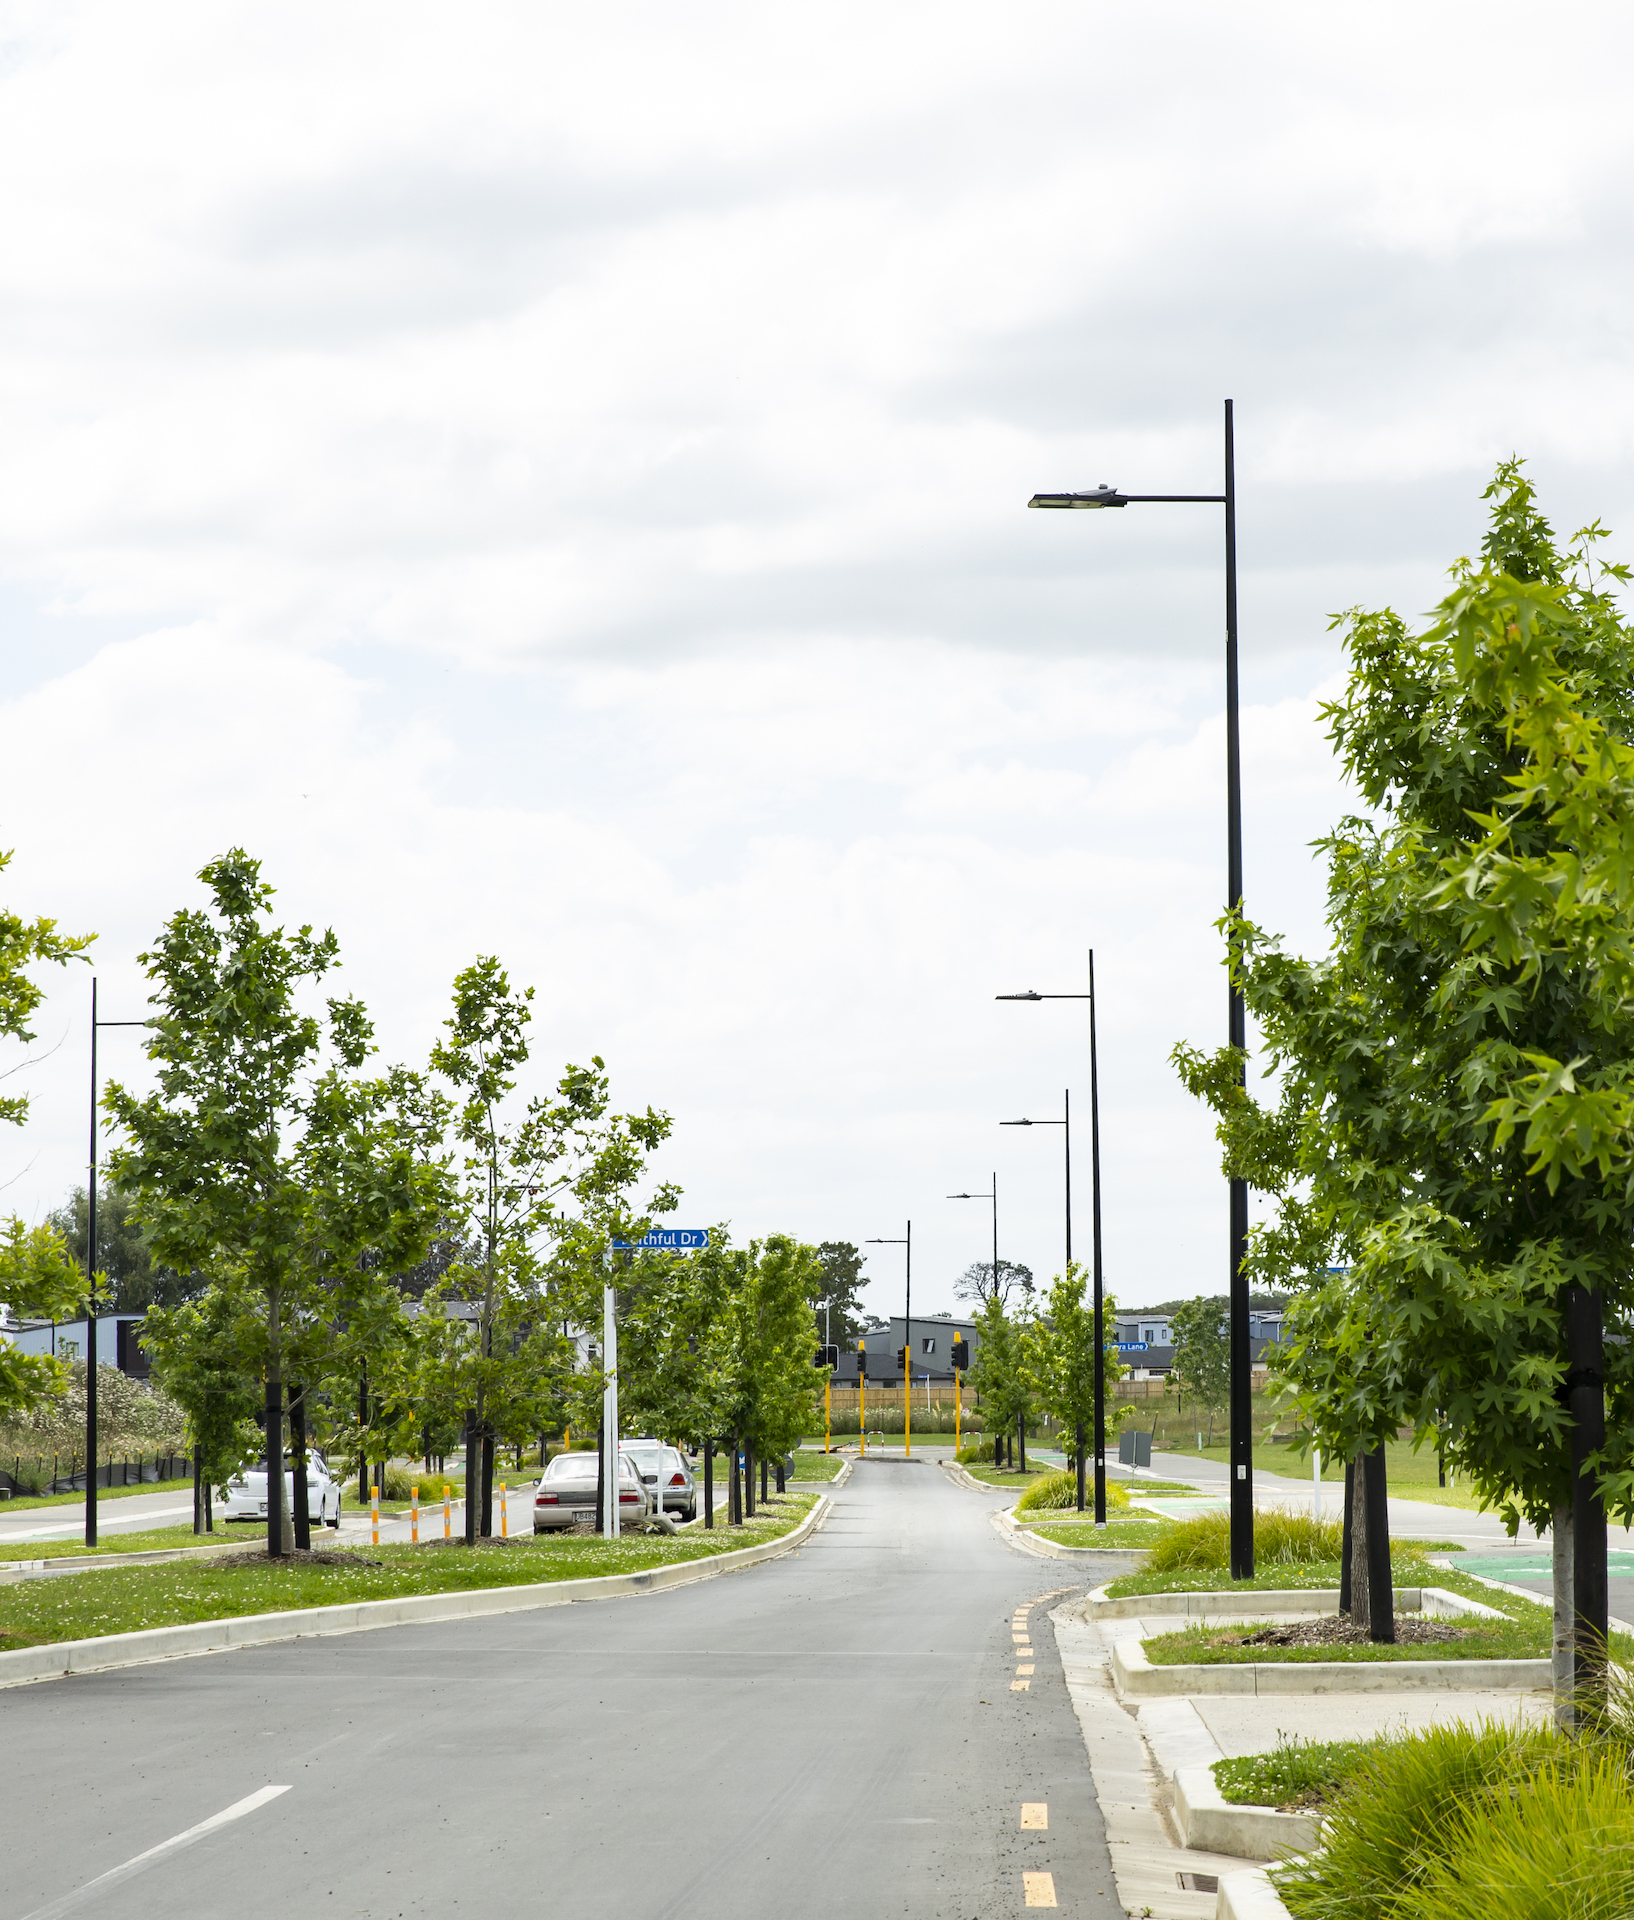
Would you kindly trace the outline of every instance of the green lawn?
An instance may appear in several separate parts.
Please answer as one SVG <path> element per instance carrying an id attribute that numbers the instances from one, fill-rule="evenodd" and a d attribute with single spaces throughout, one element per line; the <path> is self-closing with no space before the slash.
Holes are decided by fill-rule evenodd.
<path id="1" fill-rule="evenodd" d="M 220 1546 L 225 1541 L 241 1540 L 245 1545 L 266 1537 L 264 1525 L 235 1527 L 228 1534 L 219 1522 L 216 1533 L 195 1537 L 191 1524 L 136 1531 L 121 1530 L 104 1535 L 95 1548 L 87 1548 L 82 1539 L 20 1542 L 10 1546 L 0 1544 L 0 1565 L 32 1560 L 84 1557 L 104 1554 L 143 1552 L 207 1545 Z"/>
<path id="2" fill-rule="evenodd" d="M 1339 1561 L 1262 1564 L 1252 1580 L 1234 1582 L 1226 1568 L 1190 1568 L 1158 1573 L 1139 1571 L 1118 1577 L 1107 1588 L 1108 1598 L 1188 1591 L 1275 1591 L 1314 1587 L 1338 1588 L 1340 1575 Z M 1391 1547 L 1394 1578 L 1397 1585 L 1450 1585 L 1450 1576 L 1443 1578 L 1445 1570 L 1427 1565 L 1425 1554 L 1462 1551 L 1458 1543 L 1392 1540 Z M 1478 1599 L 1481 1592 L 1470 1589 Z"/>
<path id="3" fill-rule="evenodd" d="M 474 1548 L 391 1546 L 357 1548 L 357 1557 L 380 1561 L 380 1565 L 317 1566 L 269 1562 L 248 1568 L 225 1568 L 207 1561 L 97 1570 L 70 1579 L 26 1581 L 0 1589 L 0 1648 L 14 1648 L 226 1617 L 331 1604 L 591 1577 L 707 1558 L 780 1537 L 807 1515 L 817 1495 L 792 1493 L 771 1499 L 753 1521 L 739 1528 L 691 1529 L 674 1537 L 635 1535 L 612 1543 L 593 1536 L 532 1535 Z"/>
<path id="4" fill-rule="evenodd" d="M 1109 1521 L 1104 1528 L 1097 1529 L 1091 1519 L 1088 1523 L 1071 1520 L 1054 1520 L 1030 1523 L 1029 1530 L 1062 1546 L 1079 1548 L 1144 1549 L 1150 1545 L 1155 1531 L 1162 1523 L 1154 1519 L 1142 1520 L 1121 1517 Z"/>
<path id="5" fill-rule="evenodd" d="M 184 1492 L 191 1496 L 192 1480 L 188 1477 L 128 1486 L 98 1489 L 98 1505 L 125 1497 L 170 1492 Z M 49 1507 L 84 1507 L 86 1495 L 81 1491 L 47 1496 L 13 1497 L 0 1502 L 0 1514 Z"/>
<path id="6" fill-rule="evenodd" d="M 964 1469 L 972 1478 L 987 1485 L 999 1488 L 1023 1490 L 1032 1485 L 1044 1475 L 1060 1471 L 1055 1465 L 1029 1466 L 1026 1473 L 979 1465 L 968 1465 Z"/>

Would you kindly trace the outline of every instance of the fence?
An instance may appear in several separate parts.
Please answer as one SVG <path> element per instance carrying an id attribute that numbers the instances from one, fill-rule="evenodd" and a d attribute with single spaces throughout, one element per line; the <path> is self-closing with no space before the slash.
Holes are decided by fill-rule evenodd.
<path id="1" fill-rule="evenodd" d="M 29 1456 L 14 1455 L 10 1470 L 0 1469 L 0 1496 L 30 1496 L 85 1491 L 86 1477 L 81 1456 L 41 1455 Z M 192 1458 L 185 1454 L 171 1453 L 148 1456 L 109 1456 L 97 1465 L 96 1484 L 100 1487 L 132 1486 L 192 1476 Z"/>

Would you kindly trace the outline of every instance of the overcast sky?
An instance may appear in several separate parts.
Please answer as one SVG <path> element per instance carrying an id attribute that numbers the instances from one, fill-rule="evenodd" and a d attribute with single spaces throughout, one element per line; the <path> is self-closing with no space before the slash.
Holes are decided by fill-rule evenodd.
<path id="1" fill-rule="evenodd" d="M 1499 457 L 1525 454 L 1555 522 L 1632 531 L 1630 15 L 1613 5 L 923 5 L 389 5 L 51 4 L 0 6 L 0 844 L 17 849 L 0 902 L 91 931 L 106 1015 L 143 1013 L 139 954 L 212 856 L 238 843 L 262 858 L 288 920 L 333 926 L 389 1059 L 424 1061 L 457 968 L 487 951 L 535 988 L 538 1081 L 600 1051 L 621 1103 L 669 1108 L 684 1220 L 858 1241 L 914 1229 L 917 1309 L 951 1307 L 953 1278 L 989 1247 L 988 1203 L 945 1198 L 998 1177 L 1000 1253 L 1052 1274 L 1061 1252 L 1060 1136 L 996 1123 L 1089 1109 L 1083 1005 L 998 1005 L 999 990 L 1082 991 L 1087 948 L 1098 958 L 1107 1281 L 1126 1303 L 1225 1288 L 1225 1195 L 1210 1129 L 1166 1064 L 1175 1040 L 1222 1041 L 1226 992 L 1212 923 L 1224 900 L 1222 540 L 1218 508 L 1152 507 L 1099 516 L 1026 513 L 1034 489 L 1217 490 L 1223 396 L 1237 401 L 1248 908 L 1308 949 L 1321 943 L 1321 876 L 1307 845 L 1346 805 L 1316 715 L 1342 671 L 1328 616 L 1358 602 L 1422 612 L 1482 531 L 1481 491 Z M 0 1141 L 0 1201 L 36 1218 L 84 1176 L 89 974 L 54 975 L 29 1068 L 30 1126 Z M 901 1249 L 873 1249 L 871 1305 L 900 1306 Z M 1079 1125 L 1077 1248 L 1088 1249 L 1088 1125 Z M 105 1067 L 141 1077 L 135 1037 L 106 1035 Z"/>

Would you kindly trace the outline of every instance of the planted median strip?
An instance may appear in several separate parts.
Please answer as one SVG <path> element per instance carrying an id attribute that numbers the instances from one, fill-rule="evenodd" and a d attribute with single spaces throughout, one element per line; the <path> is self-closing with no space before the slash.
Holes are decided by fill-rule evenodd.
<path id="1" fill-rule="evenodd" d="M 33 1581 L 0 1590 L 0 1651 L 278 1612 L 641 1573 L 772 1543 L 795 1529 L 809 1514 L 819 1496 L 794 1492 L 770 1499 L 753 1521 L 735 1528 L 689 1528 L 673 1537 L 637 1535 L 610 1542 L 595 1536 L 526 1536 L 475 1546 L 388 1546 L 334 1550 L 332 1563 L 281 1562 L 258 1558 L 253 1565 L 170 1564 L 96 1570 L 68 1580 Z"/>

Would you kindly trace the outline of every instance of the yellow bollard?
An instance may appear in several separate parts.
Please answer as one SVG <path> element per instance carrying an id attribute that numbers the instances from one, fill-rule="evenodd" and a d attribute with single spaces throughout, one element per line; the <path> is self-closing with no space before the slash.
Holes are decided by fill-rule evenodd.
<path id="1" fill-rule="evenodd" d="M 379 1486 L 371 1484 L 371 1497 L 372 1544 L 379 1546 Z"/>
<path id="2" fill-rule="evenodd" d="M 416 1484 L 411 1487 L 411 1544 L 418 1544 L 419 1534 L 418 1486 Z"/>
<path id="3" fill-rule="evenodd" d="M 451 1488 L 446 1484 L 444 1488 L 443 1505 L 444 1533 L 445 1542 L 451 1540 Z"/>
<path id="4" fill-rule="evenodd" d="M 508 1538 L 508 1520 L 505 1482 L 499 1484 L 501 1527 L 501 1538 Z"/>

